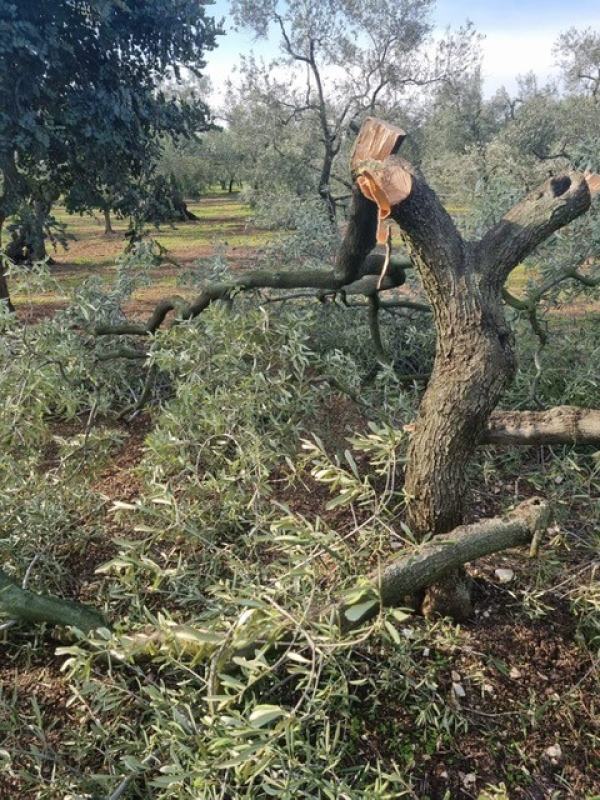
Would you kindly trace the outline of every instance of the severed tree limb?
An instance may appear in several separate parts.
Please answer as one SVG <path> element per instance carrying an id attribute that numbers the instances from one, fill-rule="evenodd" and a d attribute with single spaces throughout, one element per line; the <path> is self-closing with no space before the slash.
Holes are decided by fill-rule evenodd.
<path id="1" fill-rule="evenodd" d="M 390 564 L 381 567 L 370 575 L 371 591 L 371 602 L 365 601 L 365 593 L 369 597 L 369 586 L 358 601 L 351 604 L 342 602 L 335 609 L 341 629 L 345 631 L 362 624 L 377 614 L 381 608 L 406 604 L 406 598 L 438 582 L 458 567 L 476 559 L 505 549 L 522 546 L 531 542 L 535 534 L 548 528 L 551 517 L 550 505 L 539 498 L 531 498 L 521 504 L 506 516 L 460 526 L 449 533 L 424 544 L 415 552 L 395 558 Z"/>
<path id="2" fill-rule="evenodd" d="M 160 301 L 147 321 L 140 324 L 129 323 L 99 324 L 91 327 L 90 333 L 96 336 L 121 335 L 150 336 L 157 331 L 170 313 L 174 311 L 180 320 L 188 320 L 200 315 L 212 302 L 228 299 L 238 291 L 264 289 L 298 289 L 309 288 L 326 291 L 371 295 L 378 290 L 378 279 L 384 259 L 384 254 L 373 253 L 362 259 L 361 269 L 349 284 L 345 279 L 325 270 L 282 271 L 258 270 L 233 278 L 229 281 L 207 285 L 191 303 L 180 296 L 174 296 Z M 397 257 L 390 260 L 386 276 L 379 290 L 383 291 L 403 285 L 405 281 L 405 269 L 412 268 L 410 258 Z"/>
<path id="3" fill-rule="evenodd" d="M 517 445 L 586 444 L 600 446 L 600 410 L 567 406 L 559 406 L 543 411 L 495 411 L 491 414 L 487 428 L 480 441 L 484 444 Z"/>
<path id="4" fill-rule="evenodd" d="M 37 594 L 29 590 L 22 588 L 0 569 L 0 614 L 21 621 L 35 623 L 45 622 L 54 625 L 75 627 L 85 633 L 101 627 L 109 627 L 107 620 L 100 612 L 90 607 L 71 600 Z"/>
<path id="5" fill-rule="evenodd" d="M 486 233 L 479 244 L 479 250 L 483 271 L 495 278 L 498 286 L 502 286 L 513 269 L 543 241 L 554 232 L 575 219 L 589 208 L 591 201 L 590 189 L 584 175 L 575 171 L 568 171 L 563 174 L 549 178 L 544 184 L 526 197 L 512 209 L 495 225 Z"/>
<path id="6" fill-rule="evenodd" d="M 524 546 L 536 540 L 547 529 L 551 519 L 551 507 L 539 498 L 530 498 L 505 516 L 461 526 L 443 536 L 439 536 L 407 554 L 397 557 L 370 574 L 365 584 L 358 587 L 351 602 L 346 599 L 323 607 L 317 607 L 307 612 L 307 618 L 314 620 L 335 620 L 344 634 L 367 622 L 379 613 L 380 608 L 407 605 L 407 598 L 439 581 L 463 564 L 505 549 Z M 208 630 L 199 630 L 183 625 L 173 626 L 170 638 L 166 632 L 139 633 L 121 638 L 121 646 L 127 657 L 137 657 L 156 650 L 185 649 L 198 661 L 211 658 L 218 649 L 224 660 L 231 659 L 232 668 L 236 657 L 253 657 L 256 652 L 289 647 L 289 636 L 292 631 L 293 619 L 286 615 L 276 633 L 264 638 L 258 637 L 239 645 L 232 641 L 229 654 L 220 635 Z"/>

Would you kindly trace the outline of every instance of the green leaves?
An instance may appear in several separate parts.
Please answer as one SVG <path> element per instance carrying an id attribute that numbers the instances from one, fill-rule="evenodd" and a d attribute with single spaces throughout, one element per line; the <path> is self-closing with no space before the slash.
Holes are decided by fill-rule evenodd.
<path id="1" fill-rule="evenodd" d="M 160 134 L 189 134 L 207 127 L 207 108 L 199 101 L 190 102 L 159 90 L 164 80 L 184 66 L 196 72 L 204 66 L 204 52 L 215 45 L 217 29 L 212 18 L 206 16 L 203 2 L 180 0 L 175 14 L 172 3 L 165 0 L 91 1 L 56 0 L 51 3 L 26 2 L 3 4 L 4 23 L 0 29 L 0 167 L 4 174 L 6 191 L 0 196 L 0 211 L 8 214 L 29 198 L 69 192 L 73 209 L 82 210 L 105 206 L 107 187 L 113 197 L 109 205 L 112 210 L 131 201 L 130 187 L 150 166 L 160 150 Z"/>

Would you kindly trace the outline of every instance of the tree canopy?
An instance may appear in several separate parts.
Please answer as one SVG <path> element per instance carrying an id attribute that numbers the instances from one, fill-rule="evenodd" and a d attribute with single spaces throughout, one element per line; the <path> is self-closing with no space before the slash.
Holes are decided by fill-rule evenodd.
<path id="1" fill-rule="evenodd" d="M 165 131 L 181 135 L 207 126 L 208 108 L 197 97 L 182 98 L 165 90 L 166 80 L 180 81 L 183 67 L 197 74 L 204 66 L 204 53 L 214 47 L 220 30 L 211 17 L 206 16 L 204 2 L 185 0 L 174 4 L 168 0 L 58 0 L 48 4 L 34 0 L 4 3 L 0 32 L 0 171 L 2 182 L 0 198 L 0 225 L 26 201 L 37 200 L 52 201 L 62 192 L 71 192 L 72 207 L 79 209 L 115 204 L 142 173 L 151 152 L 158 147 L 157 135 Z"/>
<path id="2" fill-rule="evenodd" d="M 345 145 L 347 151 L 362 121 L 369 113 L 385 117 L 397 115 L 399 107 L 416 101 L 413 89 L 439 83 L 469 71 L 477 63 L 476 35 L 470 25 L 435 42 L 432 37 L 433 0 L 370 1 L 338 0 L 276 3 L 271 0 L 233 0 L 232 11 L 236 22 L 254 33 L 258 38 L 275 35 L 280 45 L 281 56 L 266 64 L 251 56 L 241 61 L 242 84 L 238 94 L 234 92 L 228 103 L 233 108 L 251 106 L 263 108 L 255 126 L 263 146 L 263 157 L 255 161 L 256 185 L 265 181 L 265 169 L 272 151 L 285 153 L 289 160 L 306 165 L 307 149 L 311 154 L 309 170 L 303 169 L 304 186 L 313 186 L 335 214 L 335 191 L 332 181 L 347 192 L 348 184 L 342 168 L 334 176 L 334 164 Z M 288 166 L 291 186 L 298 184 L 297 171 Z M 260 127 L 260 118 L 269 120 L 269 130 Z M 307 126 L 312 132 L 310 146 L 307 141 Z"/>

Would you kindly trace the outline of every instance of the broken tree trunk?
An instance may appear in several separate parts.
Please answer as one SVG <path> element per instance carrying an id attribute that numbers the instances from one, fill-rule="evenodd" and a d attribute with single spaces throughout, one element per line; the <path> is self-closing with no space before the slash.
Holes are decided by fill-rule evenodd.
<path id="1" fill-rule="evenodd" d="M 387 140 L 401 141 L 404 132 L 380 121 L 370 120 L 366 129 L 359 134 L 352 162 L 355 183 L 361 188 L 361 177 L 366 175 L 370 183 L 365 202 L 370 203 L 369 216 L 390 217 L 399 225 L 433 309 L 437 338 L 434 367 L 419 412 L 409 450 L 404 489 L 408 502 L 408 523 L 415 536 L 444 534 L 462 524 L 467 493 L 466 472 L 471 458 L 486 429 L 490 415 L 515 374 L 517 365 L 512 332 L 505 318 L 501 290 L 512 270 L 547 237 L 586 211 L 592 202 L 586 176 L 575 172 L 553 177 L 511 210 L 478 241 L 464 241 L 436 194 L 416 168 L 394 154 L 398 146 L 392 145 L 392 154 L 379 160 L 379 152 L 371 156 L 363 141 L 371 139 L 373 124 L 389 132 Z M 434 606 L 443 614 L 462 605 L 461 617 L 471 613 L 460 574 L 446 581 L 445 592 L 436 592 Z M 374 247 L 376 234 L 369 243 Z"/>
<path id="2" fill-rule="evenodd" d="M 39 595 L 29 590 L 22 588 L 8 577 L 4 572 L 0 569 L 0 612 L 3 616 L 25 622 L 34 623 L 46 622 L 53 625 L 74 627 L 86 633 L 98 628 L 109 626 L 104 616 L 96 610 L 87 606 L 71 600 L 48 596 Z"/>

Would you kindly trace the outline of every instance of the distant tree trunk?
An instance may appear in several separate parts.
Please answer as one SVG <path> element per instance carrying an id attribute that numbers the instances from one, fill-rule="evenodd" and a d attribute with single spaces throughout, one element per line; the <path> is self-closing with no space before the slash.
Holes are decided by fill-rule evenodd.
<path id="1" fill-rule="evenodd" d="M 11 312 L 14 312 L 14 307 L 11 301 L 5 273 L 5 266 L 2 260 L 0 262 L 0 300 L 4 301 Z M 6 217 L 4 213 L 0 210 L 0 241 L 1 243 L 4 224 Z"/>
<path id="2" fill-rule="evenodd" d="M 104 222 L 104 236 L 114 235 L 114 231 L 112 227 L 111 218 L 111 211 L 109 207 L 105 207 L 103 210 Z"/>
<path id="3" fill-rule="evenodd" d="M 5 273 L 4 264 L 0 264 L 0 300 L 4 301 L 10 311 L 13 312 L 15 311 L 14 305 L 13 305 L 11 300 L 7 281 Z"/>
<path id="4" fill-rule="evenodd" d="M 231 178 L 229 182 L 228 193 L 231 194 L 233 193 L 233 188 L 235 180 L 234 178 Z"/>
<path id="5" fill-rule="evenodd" d="M 398 223 L 411 250 L 433 310 L 437 334 L 435 364 L 419 412 L 410 446 L 405 479 L 409 526 L 417 537 L 447 533 L 463 523 L 467 491 L 466 468 L 485 430 L 490 415 L 517 370 L 512 332 L 504 317 L 500 291 L 512 269 L 542 241 L 588 209 L 592 198 L 584 176 L 574 172 L 550 179 L 508 214 L 479 241 L 469 242 L 463 240 L 435 193 L 431 190 L 420 173 L 405 160 L 385 153 L 379 162 L 368 159 L 369 154 L 359 147 L 360 136 L 355 149 L 361 160 L 353 159 L 353 168 L 357 176 L 368 174 L 375 187 L 381 216 L 387 213 Z M 459 573 L 453 573 L 430 591 L 428 609 L 461 618 L 470 614 L 469 589 Z M 377 122 L 386 135 L 398 129 Z M 394 202 L 394 190 L 403 200 Z"/>
<path id="6" fill-rule="evenodd" d="M 24 222 L 14 234 L 12 239 L 5 250 L 7 256 L 16 263 L 32 264 L 47 258 L 45 227 L 46 221 L 52 206 L 52 201 L 35 199 L 29 202 L 29 215 Z"/>

